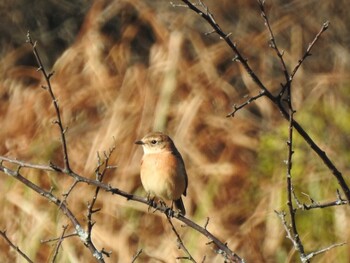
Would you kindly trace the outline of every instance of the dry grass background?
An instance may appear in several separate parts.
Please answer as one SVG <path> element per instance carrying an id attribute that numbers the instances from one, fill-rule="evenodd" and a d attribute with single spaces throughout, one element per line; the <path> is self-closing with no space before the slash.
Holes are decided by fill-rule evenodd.
<path id="1" fill-rule="evenodd" d="M 0 154 L 34 163 L 62 162 L 58 130 L 51 122 L 55 117 L 52 104 L 46 91 L 39 88 L 42 78 L 35 66 L 29 46 L 24 43 L 26 30 L 31 29 L 33 38 L 38 40 L 40 52 L 46 64 L 56 72 L 51 82 L 62 111 L 63 121 L 69 128 L 67 135 L 71 166 L 77 173 L 93 178 L 97 160 L 96 153 L 106 151 L 115 143 L 116 147 L 111 162 L 119 167 L 109 173 L 105 181 L 123 190 L 144 195 L 138 174 L 141 151 L 133 142 L 152 130 L 163 130 L 170 134 L 184 157 L 189 176 L 189 188 L 185 203 L 190 218 L 203 225 L 210 216 L 209 229 L 248 262 L 298 262 L 297 258 L 274 211 L 286 209 L 285 170 L 287 124 L 269 102 L 262 99 L 241 111 L 233 118 L 225 118 L 234 103 L 244 102 L 246 95 L 255 95 L 258 91 L 240 65 L 231 61 L 233 54 L 216 35 L 203 36 L 210 29 L 196 14 L 184 8 L 173 8 L 168 1 L 81 1 L 77 3 L 48 1 L 32 8 L 19 1 L 1 1 L 4 19 L 0 69 L 0 139 Z M 280 47 L 286 51 L 285 58 L 291 69 L 326 19 L 332 24 L 298 73 L 293 86 L 297 119 L 327 153 L 348 179 L 349 171 L 349 44 L 349 6 L 346 0 L 296 1 L 267 1 L 267 10 Z M 138 249 L 143 248 L 143 252 L 137 262 L 173 262 L 184 253 L 177 249 L 176 239 L 165 219 L 160 213 L 148 213 L 146 206 L 102 193 L 97 204 L 103 209 L 95 216 L 96 224 L 92 237 L 97 246 L 113 253 L 105 262 L 129 262 Z M 53 243 L 40 244 L 40 240 L 61 236 L 62 226 L 69 222 L 56 207 L 21 184 L 1 174 L 0 229 L 7 229 L 8 236 L 32 259 L 38 262 L 48 262 L 54 247 Z M 255 1 L 208 1 L 207 4 L 224 30 L 230 32 L 262 81 L 272 90 L 278 89 L 283 77 L 277 59 L 267 43 L 268 37 Z M 321 210 L 298 212 L 297 221 L 306 250 L 315 250 L 337 242 L 349 241 L 350 230 L 349 209 L 344 206 Z M 308 201 L 300 192 L 306 192 L 318 201 L 335 199 L 336 182 L 322 163 L 297 135 L 293 169 L 296 191 L 302 200 Z M 206 262 L 223 262 L 222 258 L 206 245 L 207 240 L 192 230 L 176 225 L 193 257 L 199 261 L 206 255 Z M 70 187 L 72 180 L 62 175 L 22 169 L 24 175 L 47 189 L 53 186 L 55 194 L 60 195 Z M 64 241 L 58 262 L 93 262 L 93 257 L 76 237 Z M 79 184 L 68 198 L 69 206 L 82 222 L 86 219 L 87 203 L 93 196 L 93 187 Z M 349 245 L 332 250 L 316 258 L 313 262 L 350 262 Z M 1 238 L 0 253 L 1 262 L 24 262 Z"/>

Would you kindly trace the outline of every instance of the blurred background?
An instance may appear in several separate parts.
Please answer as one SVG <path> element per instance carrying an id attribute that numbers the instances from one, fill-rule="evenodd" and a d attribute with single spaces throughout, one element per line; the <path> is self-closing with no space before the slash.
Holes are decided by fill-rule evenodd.
<path id="1" fill-rule="evenodd" d="M 119 168 L 108 172 L 105 182 L 128 192 L 146 196 L 138 177 L 142 150 L 133 143 L 152 130 L 163 130 L 173 138 L 185 161 L 189 178 L 188 194 L 184 201 L 190 218 L 202 226 L 210 218 L 208 229 L 248 262 L 299 262 L 298 257 L 274 211 L 286 210 L 286 169 L 288 124 L 270 102 L 262 98 L 237 113 L 234 118 L 226 118 L 233 105 L 241 103 L 260 92 L 240 64 L 232 61 L 234 54 L 216 34 L 204 35 L 212 30 L 197 14 L 181 6 L 174 7 L 169 1 L 151 0 L 132 0 L 112 1 L 102 0 L 56 1 L 1 0 L 0 51 L 0 155 L 45 165 L 50 162 L 63 164 L 58 128 L 52 122 L 56 117 L 48 92 L 39 87 L 44 83 L 29 45 L 25 43 L 28 29 L 38 44 L 39 53 L 48 71 L 54 71 L 52 86 L 60 105 L 64 124 L 69 128 L 66 135 L 72 170 L 86 177 L 93 178 L 98 155 L 116 146 L 110 162 Z M 330 27 L 322 36 L 296 75 L 293 84 L 294 107 L 297 111 L 295 118 L 337 166 L 349 184 L 350 139 L 349 84 L 350 8 L 346 0 L 276 1 L 266 2 L 266 9 L 279 47 L 285 51 L 284 59 L 291 71 L 325 21 L 330 20 Z M 177 247 L 176 238 L 162 214 L 149 212 L 146 206 L 101 192 L 97 204 L 102 210 L 94 216 L 93 241 L 97 247 L 113 253 L 105 262 L 129 262 L 139 249 L 144 250 L 136 262 L 182 262 L 175 258 L 184 255 Z M 69 224 L 67 234 L 74 231 L 68 220 L 54 205 L 13 179 L 0 174 L 0 228 L 35 262 L 50 262 L 56 243 L 41 243 L 42 240 L 61 236 L 63 225 Z M 205 0 L 223 31 L 232 33 L 231 37 L 263 83 L 273 92 L 277 92 L 284 80 L 278 58 L 269 46 L 269 38 L 256 1 Z M 304 192 L 319 202 L 335 200 L 338 186 L 335 179 L 300 136 L 296 135 L 292 174 L 296 194 L 303 203 L 309 201 Z M 349 207 L 339 207 L 297 212 L 297 224 L 306 252 L 314 251 L 335 243 L 349 242 L 350 228 Z M 215 248 L 206 244 L 208 240 L 193 230 L 175 223 L 185 244 L 197 262 L 223 262 L 223 258 L 215 253 Z M 74 183 L 68 176 L 22 168 L 23 175 L 46 189 L 53 187 L 53 193 L 60 197 Z M 79 184 L 67 199 L 68 204 L 82 224 L 86 223 L 87 204 L 94 195 L 94 187 Z M 94 258 L 76 237 L 64 240 L 57 262 L 94 262 Z M 315 258 L 312 262 L 350 262 L 349 245 L 331 250 Z M 0 262 L 24 262 L 22 258 L 0 238 Z"/>

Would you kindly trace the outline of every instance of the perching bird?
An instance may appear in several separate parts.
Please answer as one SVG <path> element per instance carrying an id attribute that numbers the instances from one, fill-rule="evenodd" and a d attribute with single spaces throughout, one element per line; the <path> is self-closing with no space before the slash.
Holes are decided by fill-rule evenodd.
<path id="1" fill-rule="evenodd" d="M 135 142 L 137 144 L 142 145 L 144 153 L 141 163 L 140 175 L 142 184 L 147 193 L 151 196 L 154 196 L 164 200 L 172 200 L 175 204 L 176 208 L 180 210 L 182 215 L 187 214 L 182 199 L 182 195 L 186 196 L 186 192 L 188 183 L 188 180 L 184 162 L 181 155 L 168 135 L 160 132 L 153 132 L 148 134 L 140 140 Z"/>

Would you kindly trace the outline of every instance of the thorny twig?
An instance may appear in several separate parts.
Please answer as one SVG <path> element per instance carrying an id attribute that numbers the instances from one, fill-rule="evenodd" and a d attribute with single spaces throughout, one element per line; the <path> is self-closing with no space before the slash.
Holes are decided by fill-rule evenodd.
<path id="1" fill-rule="evenodd" d="M 65 237 L 65 233 L 67 229 L 68 225 L 64 225 L 66 226 L 63 226 L 63 230 L 61 235 L 59 239 L 58 240 L 54 253 L 53 257 L 51 262 L 54 263 L 56 260 L 57 254 L 58 256 L 59 248 L 60 248 L 63 241 Z"/>
<path id="2" fill-rule="evenodd" d="M 289 86 L 287 98 L 287 102 L 289 110 L 289 114 L 290 118 L 289 123 L 289 134 L 287 144 L 288 149 L 287 170 L 286 182 L 287 188 L 287 204 L 289 211 L 290 218 L 291 224 L 291 233 L 288 234 L 293 243 L 295 248 L 299 253 L 301 259 L 305 258 L 304 246 L 303 245 L 297 228 L 296 221 L 296 211 L 293 205 L 293 194 L 292 173 L 292 157 L 294 153 L 293 148 L 293 119 L 295 111 L 293 110 L 291 92 L 291 87 Z M 305 261 L 308 262 L 310 261 Z"/>
<path id="3" fill-rule="evenodd" d="M 266 1 L 262 0 L 258 0 L 258 3 L 261 10 L 261 14 L 265 22 L 265 26 L 266 26 L 270 35 L 270 47 L 275 50 L 276 53 L 280 60 L 282 67 L 283 72 L 287 83 L 290 82 L 290 79 L 287 67 L 285 62 L 283 58 L 284 51 L 280 51 L 280 50 L 277 45 L 270 23 L 265 11 L 264 2 Z"/>
<path id="4" fill-rule="evenodd" d="M 65 203 L 64 203 L 54 195 L 53 195 L 51 191 L 47 191 L 43 189 L 29 180 L 24 177 L 20 174 L 20 167 L 16 171 L 5 167 L 0 163 L 0 171 L 6 174 L 19 181 L 42 196 L 49 200 L 57 206 L 69 219 L 73 225 L 77 234 L 86 246 L 87 246 L 98 262 L 103 263 L 104 261 L 102 254 L 94 245 L 91 241 L 87 239 L 87 234 L 77 219 Z"/>
<path id="5" fill-rule="evenodd" d="M 69 238 L 74 236 L 78 236 L 77 233 L 71 233 L 73 234 L 68 234 L 64 236 L 56 238 L 52 238 L 44 240 L 39 241 L 42 243 L 44 243 L 55 242 L 61 240 L 59 239 L 64 239 Z"/>
<path id="6" fill-rule="evenodd" d="M 98 153 L 97 154 L 98 161 L 98 165 L 96 169 L 95 170 L 96 179 L 98 182 L 102 182 L 107 170 L 109 169 L 109 160 L 112 154 L 115 149 L 115 146 L 110 149 L 108 153 L 104 153 L 104 161 L 101 161 L 101 159 Z M 88 223 L 88 228 L 87 232 L 88 234 L 88 238 L 91 239 L 92 231 L 92 229 L 95 223 L 92 219 L 93 214 L 98 212 L 102 209 L 99 208 L 95 209 L 94 207 L 95 205 L 101 188 L 98 185 L 95 190 L 95 193 L 92 199 L 91 203 L 88 204 L 88 211 L 87 215 Z M 102 254 L 103 253 L 108 257 L 110 256 L 111 252 L 107 252 L 104 250 L 102 250 Z M 102 171 L 99 170 L 102 169 Z"/>
<path id="7" fill-rule="evenodd" d="M 320 254 L 324 253 L 336 247 L 342 246 L 346 244 L 346 242 L 342 242 L 344 243 L 333 244 L 329 246 L 314 252 L 312 252 L 306 255 L 304 260 L 301 262 L 306 262 L 315 256 L 319 255 Z"/>
<path id="8" fill-rule="evenodd" d="M 294 119 L 294 112 L 291 100 L 291 83 L 295 74 L 305 59 L 311 55 L 310 51 L 321 35 L 328 27 L 329 23 L 324 23 L 321 29 L 309 46 L 304 55 L 290 75 L 283 58 L 283 54 L 278 47 L 267 16 L 265 12 L 263 0 L 258 0 L 259 5 L 262 12 L 262 16 L 270 35 L 270 45 L 275 51 L 280 60 L 286 83 L 281 85 L 282 87 L 278 96 L 274 96 L 264 85 L 250 67 L 246 59 L 244 59 L 234 43 L 230 40 L 230 35 L 223 32 L 206 6 L 199 0 L 199 8 L 187 0 L 181 0 L 192 10 L 198 14 L 211 25 L 213 29 L 226 43 L 236 55 L 234 60 L 240 62 L 256 84 L 260 88 L 261 92 L 258 96 L 253 97 L 255 100 L 263 96 L 268 98 L 278 107 L 284 118 L 289 121 L 289 130 L 287 172 L 287 179 L 288 207 L 291 219 L 291 229 L 284 224 L 289 237 L 293 243 L 294 247 L 300 254 L 300 258 L 305 262 L 309 262 L 305 255 L 304 249 L 298 233 L 295 218 L 296 209 L 294 208 L 292 200 L 293 192 L 293 187 L 291 178 L 292 160 L 293 151 L 292 147 L 293 131 L 294 127 L 309 145 L 318 155 L 332 172 L 345 194 L 348 202 L 350 202 L 350 191 L 342 175 L 337 169 L 324 152 L 318 146 L 298 123 Z M 236 112 L 250 103 L 253 99 L 249 98 L 246 102 L 239 106 L 234 105 L 234 111 L 226 116 L 233 116 Z M 287 91 L 287 101 L 288 109 L 283 104 L 284 100 L 283 96 Z M 285 213 L 279 213 L 280 216 L 285 223 Z"/>
<path id="9" fill-rule="evenodd" d="M 231 34 L 226 34 L 220 27 L 212 15 L 202 1 L 198 0 L 200 8 L 199 8 L 188 0 L 182 0 L 188 7 L 190 9 L 200 15 L 226 43 L 236 55 L 235 60 L 240 62 L 246 71 L 259 88 L 259 89 L 264 91 L 264 95 L 278 108 L 284 118 L 289 121 L 290 119 L 289 112 L 283 106 L 280 96 L 274 96 L 261 81 L 252 69 L 246 60 L 232 41 L 230 37 Z M 345 195 L 350 205 L 350 190 L 342 174 L 335 166 L 326 154 L 313 140 L 297 121 L 293 119 L 292 124 L 295 129 L 307 143 L 310 147 L 321 159 L 336 178 Z M 328 27 L 329 23 L 327 22 L 323 24 L 321 29 L 309 46 L 305 54 L 291 74 L 292 79 L 296 72 L 306 57 L 308 57 L 312 48 L 322 34 Z M 290 86 L 288 85 L 284 85 L 284 90 Z"/>
<path id="10" fill-rule="evenodd" d="M 0 234 L 10 246 L 14 249 L 28 262 L 33 263 L 33 262 L 26 254 L 22 252 L 18 246 L 14 245 L 10 239 L 8 237 L 6 233 L 6 230 L 2 231 L 0 231 Z"/>
<path id="11" fill-rule="evenodd" d="M 273 32 L 267 15 L 265 11 L 264 0 L 258 0 L 258 3 L 261 11 L 261 15 L 264 19 L 264 23 L 269 33 L 270 37 L 270 46 L 276 53 L 280 61 L 285 79 L 285 84 L 281 85 L 282 87 L 281 91 L 279 92 L 278 99 L 280 100 L 283 96 L 286 90 L 289 89 L 292 81 L 292 79 L 289 74 L 286 64 L 283 57 L 284 53 L 284 51 L 280 51 L 280 50 L 275 39 L 274 33 Z"/>
<path id="12" fill-rule="evenodd" d="M 180 214 L 179 214 L 175 216 L 178 220 L 183 222 L 184 223 L 202 234 L 207 237 L 210 241 L 210 242 L 215 244 L 218 248 L 220 252 L 226 260 L 229 260 L 226 262 L 231 262 L 244 263 L 245 261 L 235 253 L 228 248 L 227 243 L 223 243 L 210 232 L 207 229 L 207 224 L 205 224 L 205 228 L 197 224 L 189 219 L 185 217 Z"/>
<path id="13" fill-rule="evenodd" d="M 234 117 L 235 113 L 241 109 L 248 105 L 259 98 L 265 95 L 265 91 L 263 90 L 261 90 L 258 95 L 251 97 L 243 103 L 239 105 L 234 104 L 233 107 L 233 111 L 227 115 L 225 116 L 228 117 Z"/>
<path id="14" fill-rule="evenodd" d="M 64 169 L 54 165 L 48 166 L 39 166 L 30 164 L 26 164 L 30 168 L 54 171 L 66 174 L 73 177 L 79 182 L 83 182 L 88 184 L 92 184 L 109 192 L 123 196 L 129 199 L 145 203 L 147 203 L 147 200 L 124 192 L 96 180 L 91 180 L 81 176 L 71 171 L 69 164 L 68 154 L 65 137 L 65 133 L 66 129 L 64 129 L 60 118 L 60 114 L 58 104 L 52 92 L 51 88 L 50 89 L 58 119 L 57 123 L 60 128 L 64 159 Z M 236 59 L 241 62 L 253 79 L 263 91 L 265 95 L 273 101 L 276 99 L 262 84 L 250 68 L 246 60 L 240 54 L 230 39 L 230 34 L 224 34 L 216 23 L 212 15 L 211 15 L 206 8 L 205 13 L 199 12 L 201 16 L 206 17 L 211 25 L 214 26 L 215 31 L 226 41 L 230 42 L 229 46 L 236 51 L 237 56 Z M 204 228 L 197 225 L 193 222 L 183 216 L 179 215 L 177 219 L 187 224 L 205 235 L 219 246 L 234 262 L 244 262 L 238 256 L 228 249 L 227 245 L 219 241 Z M 59 200 L 54 197 L 51 192 L 43 191 L 38 191 L 34 188 L 31 187 L 33 183 L 21 176 L 18 172 L 9 169 L 1 165 L 0 166 L 0 170 L 9 175 L 14 177 L 55 203 L 54 200 Z M 39 64 L 39 68 L 43 73 L 47 82 L 49 87 L 51 87 L 49 82 L 52 74 L 48 74 L 44 71 L 36 50 L 36 43 L 32 42 L 29 35 L 28 42 L 32 44 L 34 52 Z M 303 136 L 313 149 L 319 149 L 308 136 Z M 299 124 L 294 121 L 291 123 L 299 133 L 303 131 Z M 343 189 L 344 190 L 344 186 L 339 179 L 343 176 L 332 169 Z M 329 167 L 328 156 L 321 154 L 321 157 Z M 62 208 L 66 214 L 68 208 L 63 203 Z M 82 233 L 80 227 L 77 232 L 82 239 Z M 159 210 L 165 213 L 168 209 L 159 208 Z M 286 113 L 281 110 L 282 113 L 286 119 L 287 117 Z M 348 199 L 349 200 L 348 191 L 344 191 Z M 10 162 L 19 163 L 16 159 Z M 184 1 L 188 5 L 190 1 Z M 301 61 L 299 66 L 301 65 L 302 61 Z"/>
<path id="15" fill-rule="evenodd" d="M 169 223 L 171 226 L 172 230 L 175 234 L 177 238 L 177 241 L 180 249 L 181 248 L 187 255 L 187 257 L 179 257 L 176 259 L 185 259 L 193 262 L 196 263 L 195 259 L 192 256 L 184 244 L 180 236 L 172 222 L 170 217 L 168 216 L 167 215 L 167 219 Z"/>
<path id="16" fill-rule="evenodd" d="M 102 189 L 108 192 L 122 196 L 129 200 L 140 202 L 153 207 L 167 216 L 170 208 L 159 205 L 145 198 L 134 195 L 120 190 L 108 184 L 103 183 L 102 180 L 93 180 L 82 176 L 72 171 L 69 162 L 66 139 L 65 135 L 66 129 L 63 128 L 59 106 L 51 88 L 50 79 L 54 73 L 47 74 L 42 63 L 37 50 L 37 46 L 28 33 L 28 42 L 32 45 L 33 51 L 39 65 L 38 70 L 42 71 L 48 86 L 43 89 L 48 90 L 53 101 L 56 112 L 57 118 L 56 122 L 60 128 L 64 162 L 64 167 L 50 163 L 50 165 L 37 165 L 6 157 L 0 156 L 0 171 L 14 178 L 53 203 L 69 218 L 76 231 L 75 234 L 63 236 L 59 239 L 77 235 L 81 240 L 89 249 L 98 262 L 104 262 L 103 255 L 110 255 L 103 249 L 100 251 L 96 249 L 90 238 L 90 234 L 84 230 L 82 226 L 68 207 L 66 203 L 57 198 L 51 191 L 47 191 L 21 175 L 18 171 L 22 168 L 34 169 L 59 173 L 67 175 L 76 180 L 69 190 L 64 196 L 67 197 L 77 183 L 83 183 L 96 186 L 98 189 Z M 173 210 L 174 217 L 205 236 L 219 248 L 220 252 L 227 260 L 227 262 L 245 262 L 240 257 L 228 248 L 227 244 L 222 242 L 206 229 L 180 214 L 176 214 Z M 10 169 L 3 165 L 4 161 L 19 165 L 17 171 Z M 103 173 L 107 170 L 116 167 L 106 165 Z M 90 204 L 89 208 L 91 216 L 95 211 Z M 90 220 L 90 230 L 92 227 L 92 220 Z"/>
<path id="17" fill-rule="evenodd" d="M 137 262 L 136 261 L 138 258 L 142 253 L 143 252 L 142 249 L 139 249 L 133 257 L 131 263 Z"/>
<path id="18" fill-rule="evenodd" d="M 311 52 L 312 49 L 315 44 L 319 39 L 324 32 L 328 29 L 330 23 L 328 22 L 330 21 L 325 21 L 327 22 L 324 22 L 320 30 L 315 37 L 311 43 L 309 43 L 309 45 L 306 51 L 301 59 L 300 59 L 295 67 L 292 72 L 290 76 L 291 80 L 290 80 L 291 82 L 294 77 L 299 68 L 306 58 L 312 55 Z"/>
<path id="19" fill-rule="evenodd" d="M 305 253 L 303 257 L 301 257 L 301 262 L 304 263 L 310 262 L 310 259 L 322 253 L 324 253 L 328 251 L 333 248 L 345 245 L 346 243 L 342 242 L 344 243 L 333 244 L 325 248 L 306 254 Z M 288 225 L 288 224 L 285 218 L 286 217 L 286 213 L 284 211 L 280 212 L 275 211 L 275 212 L 280 218 L 287 234 L 287 238 L 291 240 L 295 248 L 297 245 L 297 243 L 296 243 L 294 238 L 293 237 L 292 231 Z"/>
<path id="20" fill-rule="evenodd" d="M 297 205 L 297 208 L 303 210 L 320 209 L 334 206 L 338 206 L 347 204 L 348 202 L 342 198 L 339 192 L 339 190 L 337 190 L 337 198 L 335 201 L 331 201 L 322 203 L 316 201 L 309 195 L 305 193 L 301 193 L 306 196 L 307 196 L 310 202 L 309 204 L 301 203 L 294 192 L 293 190 L 294 199 Z"/>
<path id="21" fill-rule="evenodd" d="M 52 89 L 50 80 L 54 73 L 47 73 L 47 72 L 44 67 L 38 52 L 37 47 L 37 43 L 36 41 L 34 42 L 31 37 L 29 31 L 27 33 L 27 42 L 32 46 L 33 52 L 34 55 L 38 64 L 38 71 L 41 71 L 45 79 L 46 83 L 47 86 L 41 86 L 48 91 L 52 100 L 56 113 L 57 120 L 53 122 L 56 123 L 59 127 L 61 138 L 62 148 L 63 152 L 64 166 L 66 171 L 71 171 L 68 155 L 67 144 L 65 135 L 67 128 L 66 130 L 63 126 L 60 110 L 58 103 L 58 101 L 55 96 Z"/>
<path id="22" fill-rule="evenodd" d="M 159 205 L 155 202 L 146 198 L 125 192 L 108 184 L 94 180 L 86 178 L 74 173 L 74 177 L 81 181 L 80 182 L 99 187 L 107 192 L 121 196 L 125 197 L 126 199 L 142 203 L 152 207 L 166 215 L 169 211 L 170 208 L 163 205 Z M 242 263 L 245 261 L 235 253 L 231 251 L 227 244 L 221 241 L 217 238 L 209 231 L 204 227 L 197 224 L 193 221 L 185 217 L 180 214 L 173 212 L 175 218 L 205 236 L 220 249 L 221 253 L 230 261 L 227 262 L 237 262 Z M 67 214 L 66 209 L 68 209 L 66 205 L 56 198 L 51 196 L 52 194 L 48 192 L 42 192 L 43 190 L 37 186 L 35 186 L 39 188 L 37 192 L 41 195 L 52 201 L 57 205 L 56 202 L 61 204 L 60 208 L 68 217 L 72 214 Z M 1 171 L 10 176 L 15 177 L 16 172 L 0 164 L 0 171 Z M 79 223 L 77 228 L 82 230 L 76 233 L 80 236 L 84 236 L 84 241 L 88 234 L 83 230 Z M 27 186 L 33 183 L 23 177 L 21 177 L 21 181 Z M 46 171 L 54 168 L 48 166 L 40 165 L 41 169 Z M 14 162 L 25 163 L 21 161 L 15 160 L 11 160 Z M 27 168 L 32 166 L 26 162 Z M 66 174 L 72 176 L 71 172 Z M 75 222 L 76 218 L 72 221 Z M 59 170 L 63 173 L 65 172 Z M 87 235 L 83 235 L 84 233 Z"/>
<path id="23" fill-rule="evenodd" d="M 74 180 L 73 184 L 69 187 L 68 191 L 66 191 L 66 192 L 62 194 L 63 198 L 62 202 L 66 202 L 66 201 L 68 197 L 75 187 L 79 182 L 78 180 Z"/>
<path id="24" fill-rule="evenodd" d="M 288 233 L 289 240 L 291 239 L 295 249 L 299 252 L 301 261 L 304 262 L 310 262 L 311 257 L 309 256 L 319 254 L 326 250 L 319 251 L 316 253 L 314 252 L 306 255 L 304 249 L 300 236 L 298 232 L 296 221 L 296 210 L 293 204 L 293 196 L 295 201 L 296 199 L 297 201 L 294 191 L 292 180 L 292 157 L 294 153 L 293 146 L 293 124 L 295 111 L 294 111 L 292 103 L 291 87 L 291 83 L 294 75 L 304 59 L 308 56 L 311 49 L 321 34 L 325 30 L 323 27 L 321 30 L 316 36 L 314 40 L 303 57 L 299 62 L 298 66 L 293 71 L 292 75 L 289 75 L 285 62 L 283 58 L 283 52 L 280 52 L 278 47 L 267 16 L 264 9 L 264 1 L 258 0 L 259 5 L 262 12 L 262 17 L 264 18 L 265 24 L 270 34 L 271 47 L 275 50 L 277 55 L 280 59 L 283 71 L 285 76 L 286 82 L 282 87 L 279 97 L 282 98 L 285 92 L 287 92 L 287 96 L 286 101 L 288 106 L 289 116 L 289 134 L 287 144 L 288 148 L 287 171 L 286 182 L 287 180 L 287 205 L 289 210 L 290 220 L 291 227 L 289 229 L 285 224 L 285 228 Z M 299 205 L 298 200 L 296 205 Z M 311 199 L 313 204 L 315 202 Z M 286 222 L 282 220 L 283 224 Z"/>

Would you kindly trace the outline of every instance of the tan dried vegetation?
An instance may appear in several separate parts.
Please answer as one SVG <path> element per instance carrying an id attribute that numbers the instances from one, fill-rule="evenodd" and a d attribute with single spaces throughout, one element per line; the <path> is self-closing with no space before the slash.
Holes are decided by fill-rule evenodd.
<path id="1" fill-rule="evenodd" d="M 184 200 L 190 218 L 203 226 L 209 216 L 209 229 L 248 262 L 297 262 L 294 252 L 274 211 L 285 209 L 285 169 L 287 124 L 269 102 L 262 99 L 241 111 L 233 118 L 225 118 L 234 105 L 258 93 L 255 85 L 237 62 L 230 61 L 235 56 L 216 35 L 203 35 L 211 29 L 196 14 L 182 7 L 172 8 L 168 1 L 94 1 L 87 11 L 78 34 L 75 39 L 54 62 L 52 84 L 61 108 L 64 125 L 69 126 L 67 134 L 69 154 L 73 170 L 82 175 L 93 178 L 97 160 L 97 152 L 107 151 L 115 143 L 116 149 L 110 162 L 119 168 L 108 173 L 105 181 L 123 190 L 145 196 L 138 174 L 141 151 L 133 142 L 152 130 L 163 130 L 170 134 L 184 157 L 189 177 L 188 195 Z M 349 169 L 348 139 L 349 63 L 349 18 L 347 1 L 268 1 L 267 9 L 277 41 L 285 51 L 285 58 L 292 69 L 326 18 L 331 21 L 331 26 L 298 73 L 294 83 L 296 117 L 331 157 L 347 176 Z M 30 46 L 25 43 L 2 54 L 0 68 L 0 124 L 0 154 L 34 163 L 63 163 L 58 130 L 52 122 L 55 118 L 53 106 L 46 91 L 39 86 L 44 81 L 35 66 L 20 64 L 21 58 L 31 55 Z M 134 254 L 142 247 L 143 252 L 137 262 L 172 262 L 184 253 L 177 249 L 176 239 L 162 213 L 147 212 L 146 206 L 101 192 L 97 205 L 103 209 L 93 217 L 96 221 L 92 237 L 97 247 L 113 252 L 107 262 L 130 262 Z M 40 240 L 61 236 L 62 226 L 69 222 L 56 207 L 15 180 L 1 173 L 0 228 L 6 229 L 11 240 L 36 262 L 46 262 L 50 259 L 55 243 L 40 244 Z M 268 36 L 255 1 L 223 1 L 205 1 L 224 30 L 229 32 L 260 78 L 270 90 L 278 89 L 283 78 L 277 58 L 268 46 Z M 297 221 L 307 250 L 314 250 L 336 242 L 349 241 L 349 207 L 337 207 L 323 211 L 301 212 Z M 334 199 L 337 185 L 330 173 L 300 139 L 297 145 L 294 168 L 296 189 L 300 192 L 307 192 L 319 201 Z M 187 247 L 198 262 L 206 255 L 206 262 L 223 262 L 221 255 L 216 255 L 206 239 L 192 230 L 176 225 Z M 72 180 L 63 175 L 23 169 L 25 176 L 60 196 L 70 187 Z M 93 262 L 93 257 L 77 238 L 65 239 L 57 262 Z M 82 222 L 86 219 L 87 203 L 93 196 L 94 188 L 80 183 L 69 197 L 70 207 Z M 349 247 L 335 248 L 313 262 L 349 262 Z M 0 253 L 1 262 L 24 262 L 1 238 Z M 47 56 L 56 46 L 42 47 L 40 35 L 36 38 L 41 55 Z"/>

